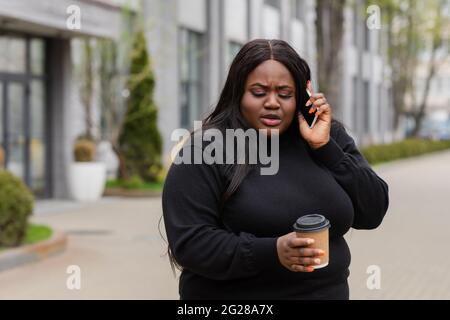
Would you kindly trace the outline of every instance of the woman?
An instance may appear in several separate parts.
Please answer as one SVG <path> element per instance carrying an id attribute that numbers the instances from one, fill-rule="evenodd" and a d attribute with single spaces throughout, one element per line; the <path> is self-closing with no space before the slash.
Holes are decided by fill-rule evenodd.
<path id="1" fill-rule="evenodd" d="M 181 299 L 349 299 L 347 279 L 349 275 L 350 253 L 343 236 L 350 229 L 374 229 L 380 225 L 388 206 L 388 186 L 372 169 L 357 149 L 353 140 L 339 123 L 332 120 L 332 109 L 323 94 L 313 94 L 308 101 L 306 89 L 311 89 L 309 65 L 285 42 L 278 40 L 254 40 L 245 45 L 234 59 L 225 85 L 216 108 L 203 122 L 203 129 L 214 128 L 223 132 L 227 129 L 267 129 L 269 144 L 276 133 L 279 140 L 279 167 L 276 175 L 261 175 L 257 165 L 239 164 L 173 164 L 169 170 L 163 193 L 163 213 L 172 261 L 182 268 L 179 289 Z M 323 251 L 309 248 L 308 238 L 297 238 L 291 229 L 298 217 L 311 213 L 321 213 L 331 222 L 330 237 L 330 261 L 327 267 L 315 270 L 313 266 L 319 264 Z M 297 110 L 297 105 L 307 100 L 312 112 L 317 111 L 319 118 L 312 130 Z M 182 152 L 202 153 L 202 147 L 187 145 Z"/>

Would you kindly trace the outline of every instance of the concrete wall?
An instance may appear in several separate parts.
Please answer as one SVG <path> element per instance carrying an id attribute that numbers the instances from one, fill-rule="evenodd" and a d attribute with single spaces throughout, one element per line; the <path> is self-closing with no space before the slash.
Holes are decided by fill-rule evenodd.
<path id="1" fill-rule="evenodd" d="M 51 124 L 49 137 L 50 137 L 49 143 L 51 152 L 48 159 L 47 168 L 51 168 L 50 185 L 51 196 L 57 198 L 67 198 L 69 195 L 68 183 L 69 167 L 72 160 L 72 156 L 74 132 L 72 124 L 73 116 L 73 111 L 71 102 L 72 92 L 71 78 L 72 74 L 71 69 L 71 53 L 70 40 L 60 39 L 53 39 L 49 41 L 49 57 L 52 62 L 50 68 L 50 80 L 48 91 L 50 93 L 48 118 L 47 120 Z"/>
<path id="2" fill-rule="evenodd" d="M 0 20 L 7 22 L 2 22 L 2 28 L 18 31 L 24 31 L 55 36 L 63 36 L 84 35 L 109 38 L 117 38 L 119 34 L 120 20 L 120 8 L 115 6 L 92 1 L 70 0 L 41 0 L 37 1 L 21 0 L 0 0 Z M 81 30 L 69 30 L 66 23 L 69 16 L 66 9 L 72 5 L 79 6 L 81 15 Z"/>
<path id="3" fill-rule="evenodd" d="M 225 35 L 227 40 L 229 40 L 244 44 L 248 38 L 248 2 L 241 0 L 225 0 Z"/>

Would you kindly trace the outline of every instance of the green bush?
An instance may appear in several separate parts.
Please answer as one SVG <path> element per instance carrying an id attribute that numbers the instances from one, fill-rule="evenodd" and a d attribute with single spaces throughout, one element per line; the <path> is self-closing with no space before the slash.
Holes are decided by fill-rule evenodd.
<path id="1" fill-rule="evenodd" d="M 130 189 L 128 190 L 135 189 L 139 189 L 143 187 L 144 183 L 144 182 L 139 176 L 135 175 L 128 179 L 121 182 L 121 186 L 125 189 Z"/>
<path id="2" fill-rule="evenodd" d="M 135 34 L 131 59 L 130 74 L 127 86 L 131 92 L 127 104 L 127 110 L 124 122 L 123 129 L 119 138 L 119 144 L 124 156 L 127 170 L 129 176 L 137 175 L 147 182 L 153 182 L 157 180 L 159 172 L 162 168 L 161 160 L 162 146 L 162 140 L 157 126 L 158 110 L 153 97 L 155 82 L 154 76 L 151 67 L 151 62 L 147 50 L 147 46 L 144 32 L 141 30 Z"/>
<path id="3" fill-rule="evenodd" d="M 450 141 L 437 141 L 414 139 L 408 139 L 403 141 L 385 145 L 372 145 L 361 150 L 363 154 L 370 164 L 375 164 L 400 159 L 412 157 L 432 152 L 448 149 L 450 149 Z"/>
<path id="4" fill-rule="evenodd" d="M 0 247 L 14 247 L 21 244 L 25 237 L 28 224 L 28 219 L 32 212 L 34 200 L 31 193 L 21 180 L 4 170 L 0 170 Z"/>
<path id="5" fill-rule="evenodd" d="M 74 157 L 76 162 L 89 162 L 93 161 L 95 157 L 96 147 L 94 142 L 87 140 L 79 140 L 75 143 L 74 150 Z"/>

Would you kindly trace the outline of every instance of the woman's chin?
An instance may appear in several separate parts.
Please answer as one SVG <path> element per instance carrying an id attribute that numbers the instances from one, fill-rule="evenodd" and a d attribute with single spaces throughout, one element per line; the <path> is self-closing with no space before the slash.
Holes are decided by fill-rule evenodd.
<path id="1" fill-rule="evenodd" d="M 262 131 L 261 132 L 265 134 L 268 137 L 279 136 L 281 132 L 279 128 L 275 127 L 265 127 L 260 129 L 262 129 Z"/>

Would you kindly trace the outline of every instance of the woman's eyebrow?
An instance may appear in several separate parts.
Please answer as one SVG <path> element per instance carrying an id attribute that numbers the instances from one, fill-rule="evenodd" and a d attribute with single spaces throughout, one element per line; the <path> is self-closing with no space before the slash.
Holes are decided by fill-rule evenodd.
<path id="1" fill-rule="evenodd" d="M 250 86 L 253 87 L 258 86 L 263 88 L 264 89 L 269 89 L 269 86 L 259 83 L 255 83 Z M 287 89 L 292 89 L 292 87 L 288 85 L 281 85 L 277 87 L 278 90 Z"/>

